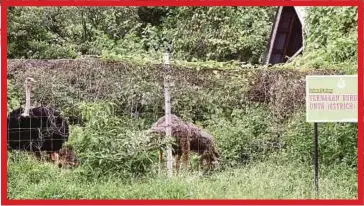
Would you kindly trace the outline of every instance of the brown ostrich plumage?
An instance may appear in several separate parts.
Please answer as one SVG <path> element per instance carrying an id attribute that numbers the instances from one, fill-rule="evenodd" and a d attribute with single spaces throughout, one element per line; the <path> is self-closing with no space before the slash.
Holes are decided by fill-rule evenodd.
<path id="1" fill-rule="evenodd" d="M 215 144 L 212 136 L 199 128 L 195 125 L 191 123 L 187 123 L 175 115 L 171 114 L 171 119 L 172 137 L 175 137 L 176 143 L 173 149 L 173 154 L 176 159 L 176 168 L 178 172 L 179 166 L 179 160 L 183 155 L 183 164 L 186 169 L 187 165 L 190 151 L 194 152 L 201 156 L 200 159 L 200 163 L 205 166 L 211 167 L 217 163 L 220 156 Z M 156 122 L 152 126 L 150 130 L 151 134 L 159 135 L 164 137 L 166 125 L 165 116 L 163 116 Z"/>

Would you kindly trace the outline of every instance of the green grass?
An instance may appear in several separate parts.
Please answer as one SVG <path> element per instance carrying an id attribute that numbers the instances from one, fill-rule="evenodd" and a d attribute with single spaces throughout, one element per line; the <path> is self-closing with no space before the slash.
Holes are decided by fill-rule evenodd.
<path id="1" fill-rule="evenodd" d="M 235 168 L 226 169 L 222 171 L 217 171 L 209 175 L 200 175 L 196 172 L 186 173 L 170 180 L 163 176 L 153 176 L 127 181 L 119 179 L 117 175 L 99 178 L 90 178 L 84 175 L 82 167 L 72 170 L 63 170 L 49 163 L 41 163 L 26 155 L 17 155 L 8 161 L 8 198 L 13 199 L 216 199 L 307 199 L 314 198 L 313 187 L 313 170 L 311 166 L 299 164 L 292 161 L 277 161 L 273 158 L 269 160 Z M 351 169 L 344 166 L 320 167 L 320 199 L 357 199 L 357 177 L 356 169 Z"/>

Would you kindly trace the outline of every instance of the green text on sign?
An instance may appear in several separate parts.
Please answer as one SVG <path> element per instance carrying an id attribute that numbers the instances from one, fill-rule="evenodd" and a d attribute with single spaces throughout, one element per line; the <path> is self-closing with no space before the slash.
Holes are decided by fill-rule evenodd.
<path id="1" fill-rule="evenodd" d="M 326 75 L 321 76 L 306 76 L 306 122 L 357 122 L 358 116 L 358 84 L 357 75 Z"/>

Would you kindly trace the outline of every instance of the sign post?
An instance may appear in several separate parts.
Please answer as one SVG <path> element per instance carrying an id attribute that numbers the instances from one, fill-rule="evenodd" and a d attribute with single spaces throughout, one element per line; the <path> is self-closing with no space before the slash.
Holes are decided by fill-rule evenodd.
<path id="1" fill-rule="evenodd" d="M 318 176 L 318 143 L 318 124 L 316 121 L 314 124 L 314 171 L 314 182 L 316 198 L 319 196 Z"/>
<path id="2" fill-rule="evenodd" d="M 306 122 L 314 122 L 314 183 L 316 196 L 317 198 L 319 193 L 318 176 L 319 171 L 318 152 L 318 123 L 323 122 L 357 122 L 358 116 L 358 84 L 357 75 L 321 75 L 317 76 L 306 76 Z"/>

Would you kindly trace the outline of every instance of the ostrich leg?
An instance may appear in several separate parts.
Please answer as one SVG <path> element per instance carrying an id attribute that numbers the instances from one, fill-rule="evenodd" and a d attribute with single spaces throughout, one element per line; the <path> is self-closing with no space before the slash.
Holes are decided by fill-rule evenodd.
<path id="1" fill-rule="evenodd" d="M 160 174 L 162 165 L 163 155 L 163 150 L 161 149 L 159 149 L 159 168 L 157 169 L 159 169 L 158 173 Z"/>
<path id="2" fill-rule="evenodd" d="M 190 142 L 188 137 L 187 137 L 182 140 L 181 139 L 182 147 L 182 152 L 183 160 L 182 158 L 183 164 L 184 169 L 187 169 L 189 157 L 190 149 Z"/>
<path id="3" fill-rule="evenodd" d="M 176 175 L 180 174 L 179 173 L 179 161 L 181 157 L 181 155 L 177 154 L 176 155 L 175 159 L 176 165 Z"/>

